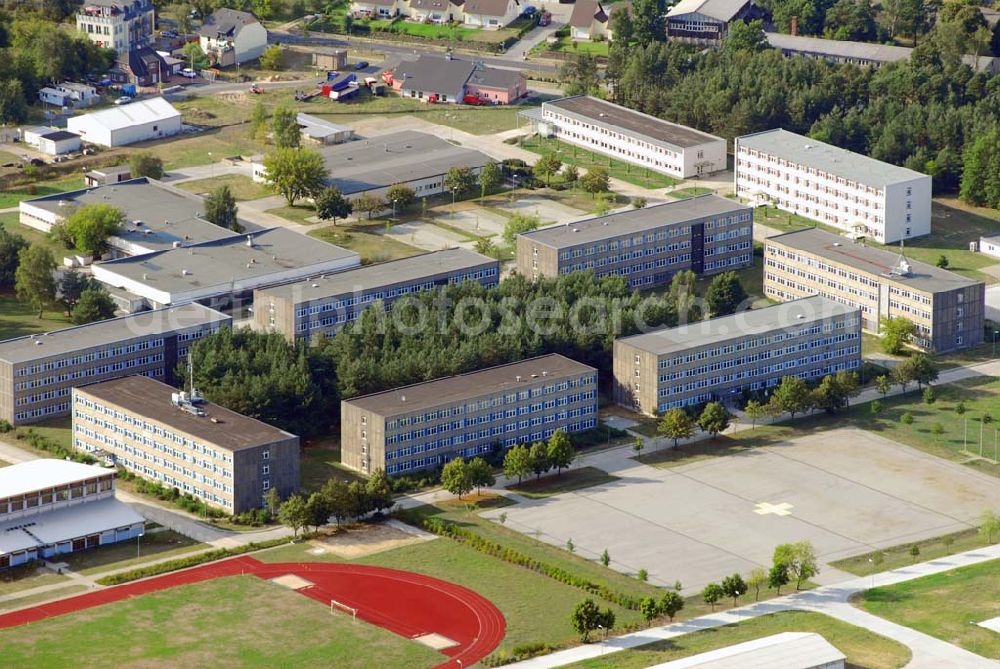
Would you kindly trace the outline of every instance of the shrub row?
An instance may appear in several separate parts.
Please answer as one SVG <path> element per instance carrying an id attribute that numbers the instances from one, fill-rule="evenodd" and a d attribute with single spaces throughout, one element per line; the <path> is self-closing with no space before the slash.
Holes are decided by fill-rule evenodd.
<path id="1" fill-rule="evenodd" d="M 487 667 L 498 667 L 515 662 L 519 662 L 543 655 L 547 655 L 559 649 L 558 647 L 549 644 L 545 642 L 530 642 L 514 646 L 510 652 L 502 650 L 483 659 L 482 664 Z"/>
<path id="2" fill-rule="evenodd" d="M 134 474 L 126 469 L 118 467 L 118 479 L 133 482 L 138 493 L 153 496 L 160 500 L 171 502 L 180 508 L 191 513 L 200 514 L 214 518 L 222 518 L 226 515 L 222 510 L 212 507 L 197 499 L 191 493 L 183 493 L 176 487 L 167 487 L 156 481 L 150 481 Z"/>
<path id="3" fill-rule="evenodd" d="M 95 464 L 98 462 L 96 458 L 88 454 L 68 448 L 49 438 L 30 428 L 26 430 L 16 430 L 15 435 L 16 439 L 25 441 L 33 448 L 47 452 L 60 459 L 70 459 L 74 461 L 86 464 Z"/>
<path id="4" fill-rule="evenodd" d="M 582 589 L 591 594 L 630 610 L 639 610 L 640 600 L 635 597 L 615 591 L 606 586 L 592 581 L 563 569 L 533 558 L 517 550 L 487 539 L 454 523 L 435 517 L 423 519 L 422 526 L 429 532 L 452 539 L 477 551 L 515 565 L 526 568 L 570 586 Z"/>
<path id="5" fill-rule="evenodd" d="M 175 559 L 152 565 L 114 574 L 97 579 L 96 583 L 100 585 L 115 585 L 195 566 L 202 564 L 259 550 L 289 543 L 288 537 L 260 542 L 254 542 L 234 548 L 224 548 Z M 313 535 L 303 535 L 304 538 Z"/>

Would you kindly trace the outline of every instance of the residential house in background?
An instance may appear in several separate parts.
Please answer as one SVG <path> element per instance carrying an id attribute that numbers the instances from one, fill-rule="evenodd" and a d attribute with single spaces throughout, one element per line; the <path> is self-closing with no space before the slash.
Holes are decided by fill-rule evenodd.
<path id="1" fill-rule="evenodd" d="M 133 509 L 115 498 L 116 470 L 59 459 L 36 459 L 0 468 L 0 571 L 36 560 L 51 559 L 58 562 L 58 556 L 139 538 L 144 535 L 145 519 Z"/>
<path id="2" fill-rule="evenodd" d="M 103 452 L 117 465 L 141 477 L 181 491 L 233 515 L 265 506 L 264 496 L 273 487 L 283 500 L 299 488 L 299 437 L 274 427 L 204 400 L 197 391 L 183 392 L 157 380 L 143 376 L 127 376 L 121 378 L 75 388 L 72 395 L 73 409 L 72 430 L 74 447 L 87 452 Z"/>
<path id="3" fill-rule="evenodd" d="M 546 439 L 559 429 L 572 433 L 597 427 L 597 369 L 556 354 L 549 354 L 530 359 L 354 398 L 341 403 L 341 463 L 349 468 L 368 475 L 380 467 L 390 476 L 437 468 L 455 457 L 470 458 L 519 444 L 528 444 Z"/>
<path id="4" fill-rule="evenodd" d="M 131 83 L 138 86 L 149 87 L 168 81 L 173 71 L 172 65 L 168 64 L 166 58 L 149 46 L 142 46 L 130 50 L 124 54 L 120 54 L 116 63 L 109 73 L 112 80 L 121 83 Z"/>
<path id="5" fill-rule="evenodd" d="M 512 103 L 527 94 L 526 79 L 521 71 L 494 68 L 446 54 L 442 57 L 434 55 L 423 55 L 412 61 L 402 61 L 392 72 L 390 81 L 393 88 L 402 96 L 442 103 L 460 103 L 468 96 L 474 96 L 482 100 L 499 104 Z"/>
<path id="6" fill-rule="evenodd" d="M 41 88 L 38 94 L 40 101 L 46 104 L 50 104 L 62 107 L 69 107 L 78 108 L 91 106 L 101 100 L 96 88 L 90 85 L 74 82 L 64 82 L 54 86 Z"/>
<path id="7" fill-rule="evenodd" d="M 754 14 L 753 0 L 681 0 L 666 12 L 666 31 L 668 40 L 691 44 L 718 46 L 724 39 L 728 31 L 729 24 L 735 21 L 753 18 Z"/>
<path id="8" fill-rule="evenodd" d="M 114 49 L 121 57 L 132 50 L 149 44 L 153 36 L 155 7 L 152 0 L 84 0 L 83 4 L 78 8 L 76 16 L 76 29 L 98 46 Z"/>
<path id="9" fill-rule="evenodd" d="M 185 358 L 191 342 L 232 323 L 231 317 L 198 304 L 188 304 L 183 306 L 120 317 L 36 335 L 25 336 L 0 342 L 0 418 L 16 425 L 32 423 L 51 417 L 68 415 L 70 411 L 70 395 L 73 387 L 134 374 L 148 375 L 171 383 L 177 364 Z"/>
<path id="10" fill-rule="evenodd" d="M 766 238 L 764 254 L 764 293 L 770 299 L 788 301 L 811 295 L 821 295 L 861 310 L 862 328 L 877 335 L 886 319 L 900 316 L 909 320 L 917 327 L 913 343 L 922 348 L 939 353 L 976 346 L 984 341 L 985 287 L 983 283 L 931 265 L 906 258 L 901 252 L 867 246 L 816 228 L 807 228 Z"/>
<path id="11" fill-rule="evenodd" d="M 855 237 L 869 237 L 883 244 L 931 234 L 931 176 L 881 161 L 781 129 L 737 137 L 734 144 L 735 164 L 735 193 L 757 205 L 770 205 L 840 229 Z"/>
<path id="12" fill-rule="evenodd" d="M 680 179 L 712 174 L 727 169 L 726 139 L 683 126 L 609 102 L 592 97 L 582 95 L 543 102 L 542 107 L 525 110 L 521 114 L 540 136 L 553 138 L 591 150 L 626 162 Z"/>
<path id="13" fill-rule="evenodd" d="M 499 29 L 505 27 L 516 19 L 522 11 L 522 7 L 517 0 L 465 0 L 462 7 L 464 17 L 463 24 L 470 26 L 477 26 L 489 29 Z"/>
<path id="14" fill-rule="evenodd" d="M 257 18 L 251 13 L 227 8 L 220 8 L 207 18 L 199 30 L 199 41 L 202 50 L 214 65 L 224 67 L 243 63 L 259 58 L 267 47 L 267 31 Z"/>
<path id="15" fill-rule="evenodd" d="M 353 0 L 350 5 L 349 9 L 352 16 L 360 18 L 374 18 L 378 19 L 393 18 L 401 14 L 401 7 L 406 8 L 406 4 L 405 0 Z M 328 68 L 331 69 L 341 69 L 339 68 Z"/>
<path id="16" fill-rule="evenodd" d="M 619 405 L 651 415 L 712 401 L 734 404 L 743 391 L 761 391 L 777 385 L 784 376 L 794 376 L 813 381 L 840 371 L 858 369 L 861 364 L 861 322 L 859 309 L 821 296 L 814 296 L 702 321 L 697 321 L 615 340 L 613 348 L 614 399 Z"/>
<path id="17" fill-rule="evenodd" d="M 451 0 L 407 0 L 408 7 L 407 16 L 408 20 L 427 23 L 448 23 L 462 20 L 462 6 L 461 2 L 456 3 Z"/>
<path id="18" fill-rule="evenodd" d="M 575 4 L 569 20 L 570 31 L 570 37 L 575 40 L 593 40 L 597 38 L 608 39 L 609 15 L 598 0 L 577 0 Z"/>

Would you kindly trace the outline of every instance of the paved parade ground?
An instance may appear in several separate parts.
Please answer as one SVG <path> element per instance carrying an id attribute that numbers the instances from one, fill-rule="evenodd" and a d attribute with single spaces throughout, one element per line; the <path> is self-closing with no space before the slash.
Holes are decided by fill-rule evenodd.
<path id="1" fill-rule="evenodd" d="M 619 479 L 606 484 L 536 500 L 527 500 L 484 515 L 495 518 L 504 512 L 506 526 L 562 547 L 571 539 L 578 553 L 593 560 L 607 548 L 614 568 L 633 574 L 646 568 L 652 582 L 667 586 L 680 579 L 686 593 L 696 593 L 708 582 L 735 571 L 745 575 L 752 567 L 769 565 L 775 544 L 811 540 L 822 563 L 972 527 L 983 510 L 995 506 L 997 480 L 861 430 L 845 429 L 816 433 L 773 445 L 669 468 L 657 468 L 629 460 L 611 473 Z M 817 581 L 834 582 L 838 576 L 827 567 Z"/>

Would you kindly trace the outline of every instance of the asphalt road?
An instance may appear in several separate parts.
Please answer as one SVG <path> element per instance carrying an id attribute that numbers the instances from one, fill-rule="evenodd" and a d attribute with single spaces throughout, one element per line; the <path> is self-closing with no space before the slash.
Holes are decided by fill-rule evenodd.
<path id="1" fill-rule="evenodd" d="M 343 37 L 321 37 L 313 35 L 305 37 L 282 32 L 268 31 L 268 43 L 281 43 L 301 45 L 326 46 L 349 48 L 361 48 L 381 52 L 391 57 L 412 60 L 414 56 L 425 54 L 441 55 L 441 50 L 432 48 L 409 45 L 394 45 L 362 39 Z M 522 58 L 503 54 L 488 56 L 476 53 L 466 55 L 487 65 L 500 68 L 521 70 L 526 69 L 549 73 L 558 73 L 558 66 L 533 62 L 525 62 Z"/>

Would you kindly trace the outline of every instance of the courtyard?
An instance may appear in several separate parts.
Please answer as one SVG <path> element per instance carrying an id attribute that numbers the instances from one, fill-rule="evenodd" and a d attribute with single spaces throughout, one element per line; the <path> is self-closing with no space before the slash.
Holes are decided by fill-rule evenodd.
<path id="1" fill-rule="evenodd" d="M 973 527 L 983 509 L 996 507 L 996 479 L 859 429 L 836 429 L 664 469 L 620 458 L 588 462 L 618 478 L 612 482 L 544 498 L 528 500 L 483 515 L 496 521 L 503 512 L 505 526 L 562 548 L 571 540 L 578 555 L 596 560 L 606 548 L 613 568 L 631 574 L 647 569 L 651 583 L 668 586 L 680 579 L 686 594 L 696 593 L 707 584 L 735 572 L 746 575 L 753 567 L 769 565 L 775 544 L 810 540 L 822 564 L 874 550 Z M 833 583 L 848 576 L 826 567 L 814 581 Z"/>

